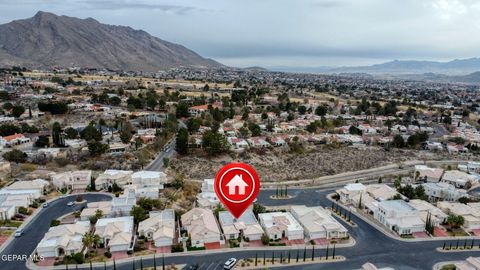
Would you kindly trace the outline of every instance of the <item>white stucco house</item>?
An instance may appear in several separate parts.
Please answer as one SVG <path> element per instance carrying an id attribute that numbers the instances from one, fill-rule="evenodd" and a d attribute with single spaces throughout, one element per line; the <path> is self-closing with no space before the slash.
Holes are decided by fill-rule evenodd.
<path id="1" fill-rule="evenodd" d="M 149 212 L 149 218 L 139 223 L 138 230 L 138 235 L 146 237 L 148 241 L 153 241 L 156 247 L 172 246 L 175 235 L 175 213 L 173 209 L 166 209 L 159 212 Z"/>
<path id="2" fill-rule="evenodd" d="M 226 239 L 236 239 L 239 237 L 244 237 L 250 240 L 260 240 L 262 235 L 264 234 L 263 228 L 261 226 L 258 222 L 252 210 L 248 208 L 238 219 L 234 218 L 232 214 L 227 211 L 223 211 L 219 212 L 219 221 L 224 234 Z"/>
<path id="3" fill-rule="evenodd" d="M 292 206 L 291 211 L 292 215 L 297 219 L 304 228 L 305 234 L 309 239 L 323 239 L 342 238 L 348 236 L 348 230 L 341 224 L 337 220 L 332 217 L 330 211 L 327 210 L 320 206 L 316 207 L 307 207 L 303 205 L 298 206 Z"/>
<path id="4" fill-rule="evenodd" d="M 132 216 L 126 216 L 124 217 L 106 218 L 98 219 L 95 225 L 95 233 L 99 235 L 102 239 L 102 243 L 112 252 L 125 251 L 125 252 L 133 249 L 134 235 L 133 236 L 134 226 L 134 221 Z"/>
<path id="5" fill-rule="evenodd" d="M 269 238 L 274 240 L 279 239 L 286 238 L 290 240 L 304 239 L 304 229 L 296 219 L 290 213 L 286 212 L 271 212 L 269 213 L 263 213 L 258 215 L 260 223 L 269 237 Z"/>
<path id="6" fill-rule="evenodd" d="M 402 200 L 387 200 L 385 201 L 379 202 L 378 207 L 374 214 L 374 218 L 381 223 L 386 227 L 391 230 L 396 232 L 400 235 L 408 235 L 417 232 L 423 232 L 425 228 L 425 223 L 420 217 L 417 210 L 406 202 Z"/>
<path id="7" fill-rule="evenodd" d="M 195 247 L 216 246 L 220 246 L 222 239 L 221 233 L 216 219 L 211 209 L 198 208 L 194 208 L 181 216 L 182 227 L 187 230 L 188 234 L 191 238 L 191 245 Z"/>
<path id="8" fill-rule="evenodd" d="M 48 231 L 44 236 L 37 246 L 36 251 L 38 256 L 42 256 L 46 258 L 57 257 L 74 254 L 82 251 L 83 247 L 82 239 L 85 233 L 89 232 L 90 228 L 90 223 L 87 221 L 81 221 L 74 224 L 68 224 L 51 227 Z"/>

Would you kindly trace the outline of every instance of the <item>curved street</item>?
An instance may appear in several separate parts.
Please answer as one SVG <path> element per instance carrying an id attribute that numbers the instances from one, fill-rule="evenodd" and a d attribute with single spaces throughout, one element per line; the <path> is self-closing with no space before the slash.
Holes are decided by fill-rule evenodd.
<path id="1" fill-rule="evenodd" d="M 289 269 L 357 269 L 367 262 L 371 262 L 381 267 L 389 266 L 399 270 L 420 270 L 431 269 L 434 264 L 441 261 L 461 260 L 471 256 L 478 256 L 479 251 L 442 253 L 435 250 L 443 245 L 444 240 L 436 240 L 417 242 L 409 242 L 397 240 L 387 236 L 360 218 L 352 215 L 352 219 L 358 226 L 352 228 L 345 224 L 349 229 L 351 236 L 355 238 L 356 246 L 336 249 L 336 255 L 346 256 L 346 260 L 341 262 L 294 266 L 289 265 L 282 268 Z M 14 254 L 31 254 L 36 246 L 50 226 L 50 220 L 54 219 L 73 211 L 81 206 L 77 205 L 72 208 L 66 206 L 67 202 L 75 198 L 70 197 L 66 199 L 58 199 L 47 208 L 41 209 L 41 213 L 25 228 L 25 234 L 11 242 L 1 255 Z M 232 249 L 228 252 L 215 253 L 201 252 L 193 254 L 188 253 L 165 257 L 165 264 L 199 264 L 201 269 L 221 269 L 224 262 L 230 257 L 243 258 L 254 258 L 256 253 L 262 259 L 264 251 L 268 259 L 271 255 L 273 250 L 278 258 L 282 252 L 285 257 L 289 251 L 270 249 L 266 247 L 260 251 Z M 333 190 L 289 190 L 289 194 L 293 196 L 290 200 L 272 200 L 268 198 L 276 192 L 272 190 L 262 190 L 258 197 L 258 202 L 268 206 L 303 204 L 310 206 L 320 205 L 328 207 L 331 203 L 325 196 Z M 28 269 L 23 261 L 1 262 L 0 269 L 11 270 L 17 270 Z M 95 194 L 89 194 L 84 196 L 89 202 L 110 199 L 109 195 Z M 132 261 L 117 261 L 116 268 L 122 270 L 132 269 Z M 144 267 L 153 266 L 153 259 L 144 257 L 143 262 Z M 325 256 L 325 249 L 316 248 L 315 257 Z M 296 248 L 291 248 L 292 257 L 296 256 Z M 161 259 L 160 254 L 157 258 L 157 266 L 161 265 Z M 311 250 L 307 250 L 307 256 L 311 257 Z M 104 269 L 103 265 L 95 267 L 95 269 Z M 113 269 L 112 265 L 107 265 L 107 269 Z M 455 244 L 457 240 L 451 240 L 446 243 L 451 242 Z M 139 268 L 140 266 L 138 257 L 136 263 Z M 475 245 L 480 244 L 480 240 L 476 240 Z M 301 255 L 304 249 L 299 249 Z"/>

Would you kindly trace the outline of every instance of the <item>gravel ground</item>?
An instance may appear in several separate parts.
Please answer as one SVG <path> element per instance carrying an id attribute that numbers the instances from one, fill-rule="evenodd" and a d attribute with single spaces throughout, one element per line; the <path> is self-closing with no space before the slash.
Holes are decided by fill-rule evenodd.
<path id="1" fill-rule="evenodd" d="M 218 170 L 224 165 L 230 162 L 237 161 L 241 161 L 252 165 L 257 171 L 263 181 L 280 181 L 300 179 L 306 179 L 335 174 L 349 171 L 353 171 L 377 167 L 401 161 L 420 159 L 432 159 L 439 158 L 439 155 L 421 151 L 393 149 L 388 152 L 378 147 L 357 148 L 347 147 L 317 146 L 312 146 L 302 154 L 291 153 L 286 149 L 276 149 L 227 155 L 212 158 L 196 156 L 191 155 L 172 160 L 171 164 L 178 173 L 184 173 L 188 178 L 196 179 L 213 178 Z"/>

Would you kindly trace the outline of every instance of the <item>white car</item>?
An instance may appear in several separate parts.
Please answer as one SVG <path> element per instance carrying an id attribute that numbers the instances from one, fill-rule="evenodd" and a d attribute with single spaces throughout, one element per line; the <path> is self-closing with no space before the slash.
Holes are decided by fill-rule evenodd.
<path id="1" fill-rule="evenodd" d="M 74 204 L 74 202 L 72 201 L 70 202 L 69 203 L 68 201 L 67 206 L 73 206 Z"/>
<path id="2" fill-rule="evenodd" d="M 49 204 L 48 203 L 44 203 L 43 206 L 43 208 L 45 208 L 49 206 Z"/>
<path id="3" fill-rule="evenodd" d="M 19 238 L 17 237 L 21 237 L 23 234 L 23 230 L 21 229 L 17 229 L 14 234 L 14 237 Z"/>
<path id="4" fill-rule="evenodd" d="M 223 268 L 226 269 L 233 269 L 233 268 L 236 264 L 237 263 L 237 259 L 235 258 L 230 258 L 230 259 L 226 261 Z"/>

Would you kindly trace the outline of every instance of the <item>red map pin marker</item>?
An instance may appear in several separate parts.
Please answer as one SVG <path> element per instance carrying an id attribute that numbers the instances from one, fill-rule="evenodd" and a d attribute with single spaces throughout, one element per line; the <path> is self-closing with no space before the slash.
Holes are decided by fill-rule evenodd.
<path id="1" fill-rule="evenodd" d="M 235 218 L 239 218 L 255 199 L 258 194 L 260 186 L 259 178 L 255 170 L 250 166 L 244 163 L 230 163 L 219 170 L 215 178 L 214 186 L 216 194 L 219 199 Z"/>

